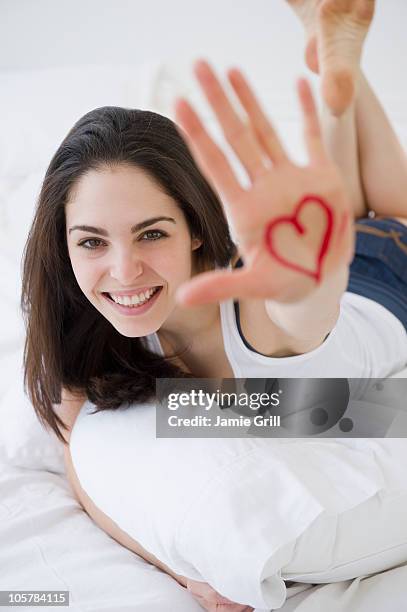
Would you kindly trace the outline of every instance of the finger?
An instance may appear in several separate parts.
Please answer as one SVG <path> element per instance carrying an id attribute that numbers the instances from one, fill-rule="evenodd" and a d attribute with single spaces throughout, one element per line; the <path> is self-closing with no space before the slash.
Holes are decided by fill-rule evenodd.
<path id="1" fill-rule="evenodd" d="M 193 154 L 209 181 L 213 183 L 215 189 L 226 196 L 227 201 L 233 203 L 239 198 L 243 191 L 226 157 L 207 132 L 197 114 L 188 102 L 182 98 L 176 101 L 176 120 L 185 131 L 184 135 Z"/>
<path id="2" fill-rule="evenodd" d="M 300 78 L 297 83 L 297 89 L 300 100 L 304 123 L 304 129 L 305 141 L 310 159 L 310 163 L 320 164 L 326 160 L 326 154 L 322 138 L 322 134 L 321 130 L 316 106 L 310 85 L 306 79 Z"/>
<path id="3" fill-rule="evenodd" d="M 177 301 L 181 304 L 187 306 L 201 305 L 214 303 L 234 298 L 258 298 L 259 282 L 244 266 L 243 268 L 232 272 L 228 271 L 210 272 L 202 273 L 183 285 L 177 290 L 176 297 Z"/>
<path id="4" fill-rule="evenodd" d="M 204 92 L 221 126 L 226 139 L 238 157 L 252 181 L 263 173 L 267 168 L 262 150 L 251 127 L 240 118 L 226 95 L 224 90 L 214 72 L 207 62 L 201 60 L 195 63 L 195 73 Z"/>
<path id="5" fill-rule="evenodd" d="M 288 161 L 288 157 L 281 143 L 275 130 L 262 109 L 253 91 L 239 69 L 233 68 L 228 73 L 229 80 L 234 90 L 247 114 L 259 141 L 271 161 L 275 164 Z"/>

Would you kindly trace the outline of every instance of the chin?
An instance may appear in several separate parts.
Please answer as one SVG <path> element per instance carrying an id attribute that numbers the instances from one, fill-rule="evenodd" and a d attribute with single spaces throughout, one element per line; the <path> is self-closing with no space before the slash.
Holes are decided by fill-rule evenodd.
<path id="1" fill-rule="evenodd" d="M 124 322 L 115 320 L 111 317 L 105 317 L 109 322 L 116 330 L 119 334 L 125 337 L 131 338 L 135 338 L 144 337 L 156 332 L 160 329 L 164 322 L 164 321 L 145 323 L 144 324 L 130 319 L 128 322 Z"/>

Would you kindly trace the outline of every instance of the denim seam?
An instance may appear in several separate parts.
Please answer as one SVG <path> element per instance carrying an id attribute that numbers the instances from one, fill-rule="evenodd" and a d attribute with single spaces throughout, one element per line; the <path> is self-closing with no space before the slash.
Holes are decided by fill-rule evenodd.
<path id="1" fill-rule="evenodd" d="M 403 234 L 400 232 L 394 230 L 390 230 L 390 232 L 386 232 L 382 230 L 368 226 L 357 226 L 356 224 L 355 228 L 357 232 L 361 232 L 373 235 L 378 237 L 385 238 L 391 238 L 401 250 L 407 254 L 407 245 L 404 244 L 400 238 Z"/>

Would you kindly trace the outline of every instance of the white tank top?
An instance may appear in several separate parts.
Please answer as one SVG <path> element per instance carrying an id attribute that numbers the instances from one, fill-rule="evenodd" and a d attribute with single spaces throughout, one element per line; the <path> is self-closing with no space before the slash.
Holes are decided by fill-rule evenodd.
<path id="1" fill-rule="evenodd" d="M 372 300 L 346 291 L 341 298 L 340 312 L 336 325 L 321 345 L 315 349 L 303 354 L 286 357 L 268 357 L 248 348 L 241 336 L 237 324 L 234 303 L 232 299 L 220 303 L 221 327 L 226 355 L 236 378 L 256 377 L 261 378 L 306 378 L 310 377 L 321 378 L 379 378 L 391 375 L 402 369 L 407 363 L 407 334 L 401 322 L 390 311 Z M 148 348 L 158 354 L 164 354 L 158 337 L 155 333 L 146 337 Z"/>

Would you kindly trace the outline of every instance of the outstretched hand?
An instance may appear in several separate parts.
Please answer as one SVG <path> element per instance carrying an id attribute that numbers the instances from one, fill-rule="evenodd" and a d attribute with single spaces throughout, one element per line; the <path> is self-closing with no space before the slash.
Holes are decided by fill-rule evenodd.
<path id="1" fill-rule="evenodd" d="M 192 152 L 206 177 L 220 195 L 229 222 L 233 227 L 244 266 L 236 271 L 223 270 L 201 273 L 178 289 L 177 300 L 185 305 L 212 303 L 232 298 L 265 299 L 286 302 L 298 301 L 313 291 L 329 274 L 350 263 L 353 253 L 353 239 L 350 202 L 338 170 L 325 151 L 313 95 L 306 79 L 298 80 L 298 93 L 303 115 L 305 140 L 310 162 L 304 167 L 294 164 L 289 158 L 273 127 L 261 108 L 252 90 L 240 71 L 234 68 L 228 72 L 228 78 L 247 116 L 244 122 L 236 112 L 211 67 L 204 60 L 195 64 L 195 73 L 229 143 L 247 172 L 251 185 L 246 189 L 242 187 L 223 152 L 210 136 L 192 106 L 184 98 L 177 101 L 176 116 Z"/>

